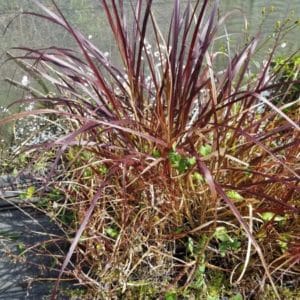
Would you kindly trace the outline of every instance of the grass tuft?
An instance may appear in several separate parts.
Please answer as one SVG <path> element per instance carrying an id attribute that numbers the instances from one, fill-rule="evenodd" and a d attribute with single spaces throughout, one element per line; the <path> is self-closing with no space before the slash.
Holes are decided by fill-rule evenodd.
<path id="1" fill-rule="evenodd" d="M 184 5 L 175 0 L 168 32 L 163 34 L 152 11 L 152 1 L 137 0 L 131 7 L 132 24 L 127 24 L 122 1 L 110 1 L 102 0 L 102 4 L 118 50 L 119 57 L 110 58 L 70 24 L 54 1 L 55 12 L 35 1 L 44 13 L 25 12 L 62 27 L 77 41 L 78 49 L 50 48 L 32 49 L 21 47 L 16 49 L 23 54 L 13 57 L 31 67 L 29 74 L 40 82 L 42 95 L 36 96 L 32 101 L 49 103 L 51 107 L 24 112 L 0 120 L 0 125 L 26 116 L 43 115 L 54 117 L 64 126 L 67 133 L 54 140 L 41 144 L 39 148 L 52 153 L 53 162 L 46 178 L 47 187 L 54 187 L 64 197 L 48 197 L 42 208 L 64 227 L 69 248 L 64 258 L 57 257 L 60 273 L 52 295 L 53 299 L 57 296 L 60 280 L 64 277 L 76 278 L 81 285 L 87 288 L 90 297 L 112 298 L 132 295 L 137 291 L 143 296 L 156 296 L 165 295 L 165 299 L 176 299 L 176 295 L 197 295 L 201 293 L 213 300 L 226 294 L 224 287 L 237 282 L 240 287 L 239 292 L 231 296 L 236 299 L 254 292 L 258 294 L 267 279 L 280 299 L 276 286 L 278 281 L 295 276 L 299 273 L 299 226 L 296 219 L 299 214 L 299 99 L 291 98 L 286 103 L 293 103 L 293 112 L 280 105 L 279 98 L 287 81 L 279 70 L 283 64 L 274 58 L 284 28 L 275 33 L 275 44 L 259 71 L 254 73 L 254 55 L 261 41 L 255 36 L 240 51 L 219 52 L 214 49 L 214 43 L 226 18 L 218 18 L 218 2 L 205 0 Z M 216 62 L 221 56 L 225 67 L 220 70 Z M 291 88 L 293 97 L 297 91 Z"/>

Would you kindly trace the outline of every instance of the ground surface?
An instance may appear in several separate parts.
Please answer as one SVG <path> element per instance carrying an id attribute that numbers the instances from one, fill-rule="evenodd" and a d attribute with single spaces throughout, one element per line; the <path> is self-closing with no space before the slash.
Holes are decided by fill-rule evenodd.
<path id="1" fill-rule="evenodd" d="M 16 208 L 7 206 L 7 203 L 2 199 L 0 202 L 0 300 L 5 299 L 13 300 L 22 299 L 40 299 L 49 294 L 50 284 L 46 282 L 35 282 L 31 279 L 36 279 L 40 277 L 49 275 L 43 272 L 39 266 L 42 262 L 47 263 L 44 259 L 32 253 L 26 257 L 17 255 L 26 249 L 48 238 L 47 232 L 55 232 L 55 228 L 44 215 L 27 209 L 23 212 Z"/>

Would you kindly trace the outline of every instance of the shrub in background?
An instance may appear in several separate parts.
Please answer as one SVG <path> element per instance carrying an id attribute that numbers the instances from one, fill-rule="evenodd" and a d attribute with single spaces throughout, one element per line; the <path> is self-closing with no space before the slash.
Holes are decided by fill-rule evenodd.
<path id="1" fill-rule="evenodd" d="M 54 109 L 38 109 L 3 119 L 0 123 L 30 115 L 53 114 L 61 118 L 69 133 L 39 146 L 53 153 L 54 161 L 46 179 L 47 185 L 56 189 L 45 198 L 42 206 L 63 228 L 70 246 L 66 257 L 57 255 L 56 262 L 61 269 L 53 294 L 55 298 L 62 275 L 77 278 L 80 284 L 87 287 L 90 296 L 108 298 L 125 295 L 134 297 L 135 293 L 158 296 L 165 292 L 168 299 L 174 299 L 177 293 L 220 297 L 225 283 L 240 283 L 242 293 L 258 292 L 262 279 L 268 279 L 277 295 L 274 279 L 294 275 L 299 257 L 299 247 L 297 217 L 299 210 L 299 114 L 289 114 L 273 103 L 273 94 L 280 93 L 286 83 L 276 79 L 279 73 L 272 73 L 271 63 L 282 32 L 276 33 L 274 46 L 261 70 L 253 74 L 252 58 L 258 43 L 256 36 L 237 53 L 214 51 L 214 41 L 220 27 L 228 16 L 218 19 L 218 2 L 201 1 L 181 7 L 180 1 L 174 1 L 173 14 L 167 34 L 163 35 L 151 10 L 152 2 L 139 0 L 129 4 L 134 22 L 128 23 L 122 1 L 102 1 L 102 6 L 115 39 L 119 57 L 113 59 L 97 48 L 68 22 L 54 2 L 56 13 L 36 1 L 45 14 L 29 13 L 65 28 L 78 44 L 78 50 L 53 47 L 37 49 L 19 48 L 23 53 L 15 58 L 27 63 L 38 78 L 50 87 L 51 95 L 35 97 L 29 101 L 50 102 Z M 215 62 L 220 55 L 226 63 L 226 68 L 218 71 Z M 44 151 L 39 150 L 40 161 L 35 161 L 36 166 L 45 162 Z M 256 109 L 262 102 L 269 108 L 261 113 Z"/>

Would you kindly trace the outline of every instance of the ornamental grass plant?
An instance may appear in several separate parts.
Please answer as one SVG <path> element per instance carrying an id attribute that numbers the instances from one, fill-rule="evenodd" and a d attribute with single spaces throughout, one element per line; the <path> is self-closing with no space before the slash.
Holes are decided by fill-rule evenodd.
<path id="1" fill-rule="evenodd" d="M 125 13 L 123 1 L 103 1 L 101 7 L 106 15 L 118 53 L 117 57 L 110 57 L 70 24 L 53 0 L 54 11 L 35 1 L 43 13 L 31 12 L 27 13 L 64 28 L 77 43 L 78 49 L 53 47 L 36 49 L 17 47 L 18 54 L 11 57 L 26 67 L 32 80 L 38 80 L 42 91 L 28 99 L 20 99 L 14 104 L 32 102 L 44 106 L 1 119 L 0 124 L 18 119 L 35 116 L 47 118 L 65 128 L 65 133 L 56 138 L 25 149 L 23 153 L 29 153 L 28 168 L 39 169 L 49 166 L 44 179 L 45 186 L 38 208 L 46 213 L 62 228 L 65 235 L 54 239 L 51 243 L 67 245 L 67 250 L 55 254 L 53 268 L 60 270 L 52 295 L 53 299 L 59 296 L 61 280 L 75 279 L 80 287 L 85 287 L 86 299 L 174 299 L 178 297 L 190 299 L 218 299 L 224 296 L 240 299 L 259 296 L 265 287 L 272 287 L 274 296 L 280 299 L 281 287 L 288 288 L 289 283 L 298 284 L 300 251 L 299 204 L 299 99 L 273 103 L 283 93 L 286 100 L 285 87 L 294 83 L 280 78 L 282 65 L 272 68 L 278 46 L 288 25 L 284 24 L 275 30 L 273 48 L 269 51 L 259 69 L 255 68 L 255 54 L 260 45 L 259 35 L 252 38 L 240 49 L 232 50 L 230 44 L 224 51 L 218 51 L 215 46 L 216 39 L 227 39 L 219 33 L 230 14 L 218 16 L 218 2 L 205 0 L 184 4 L 174 0 L 172 17 L 166 33 L 161 30 L 152 11 L 153 1 L 130 1 L 131 22 Z M 221 59 L 225 67 L 219 68 L 216 61 Z M 35 251 L 45 251 L 37 247 Z"/>

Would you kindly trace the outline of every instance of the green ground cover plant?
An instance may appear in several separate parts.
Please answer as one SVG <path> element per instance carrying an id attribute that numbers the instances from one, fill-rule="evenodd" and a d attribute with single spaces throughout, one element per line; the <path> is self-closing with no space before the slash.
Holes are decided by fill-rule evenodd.
<path id="1" fill-rule="evenodd" d="M 75 279 L 84 290 L 79 290 L 80 297 L 90 299 L 220 299 L 224 296 L 234 300 L 263 297 L 263 287 L 268 287 L 269 297 L 284 298 L 283 289 L 288 289 L 290 283 L 299 288 L 299 261 L 300 257 L 299 224 L 299 100 L 295 96 L 297 79 L 287 73 L 297 67 L 297 59 L 294 55 L 286 60 L 296 65 L 288 69 L 275 55 L 287 25 L 279 26 L 274 34 L 274 47 L 266 54 L 265 61 L 259 69 L 255 69 L 254 58 L 256 49 L 260 44 L 258 36 L 251 38 L 243 48 L 234 52 L 229 47 L 220 51 L 214 47 L 215 39 L 219 37 L 222 26 L 230 14 L 218 18 L 218 2 L 205 0 L 183 5 L 176 0 L 167 33 L 162 33 L 151 10 L 152 0 L 130 2 L 132 22 L 127 19 L 122 1 L 103 1 L 102 5 L 120 56 L 115 58 L 102 51 L 70 24 L 53 0 L 54 11 L 36 2 L 44 14 L 35 12 L 26 13 L 63 27 L 77 42 L 78 50 L 54 47 L 35 49 L 17 47 L 18 54 L 10 57 L 26 65 L 47 90 L 28 99 L 21 99 L 15 103 L 45 103 L 51 106 L 33 109 L 0 120 L 0 125 L 14 120 L 31 116 L 50 116 L 64 125 L 66 133 L 57 138 L 30 147 L 28 168 L 39 169 L 50 167 L 45 176 L 45 189 L 37 208 L 46 212 L 62 229 L 66 235 L 51 242 L 68 244 L 67 251 L 55 255 L 53 268 L 60 270 L 52 295 L 53 300 L 58 297 L 60 280 Z M 220 71 L 214 62 L 221 57 L 227 66 Z M 31 189 L 26 192 L 31 196 L 39 192 Z M 278 101 L 282 95 L 286 98 L 284 102 Z M 287 85 L 293 92 L 286 94 Z M 68 294 L 76 297 L 77 290 Z M 264 104 L 265 110 L 257 109 Z"/>
<path id="2" fill-rule="evenodd" d="M 279 78 L 280 82 L 286 82 L 291 84 L 286 86 L 285 91 L 283 87 L 280 92 L 277 100 L 279 104 L 283 104 L 287 102 L 291 101 L 291 99 L 298 99 L 300 95 L 300 73 L 299 75 L 300 67 L 300 54 L 290 57 L 292 58 L 287 58 L 283 56 L 279 56 L 273 61 L 271 65 L 274 71 L 280 74 Z"/>

